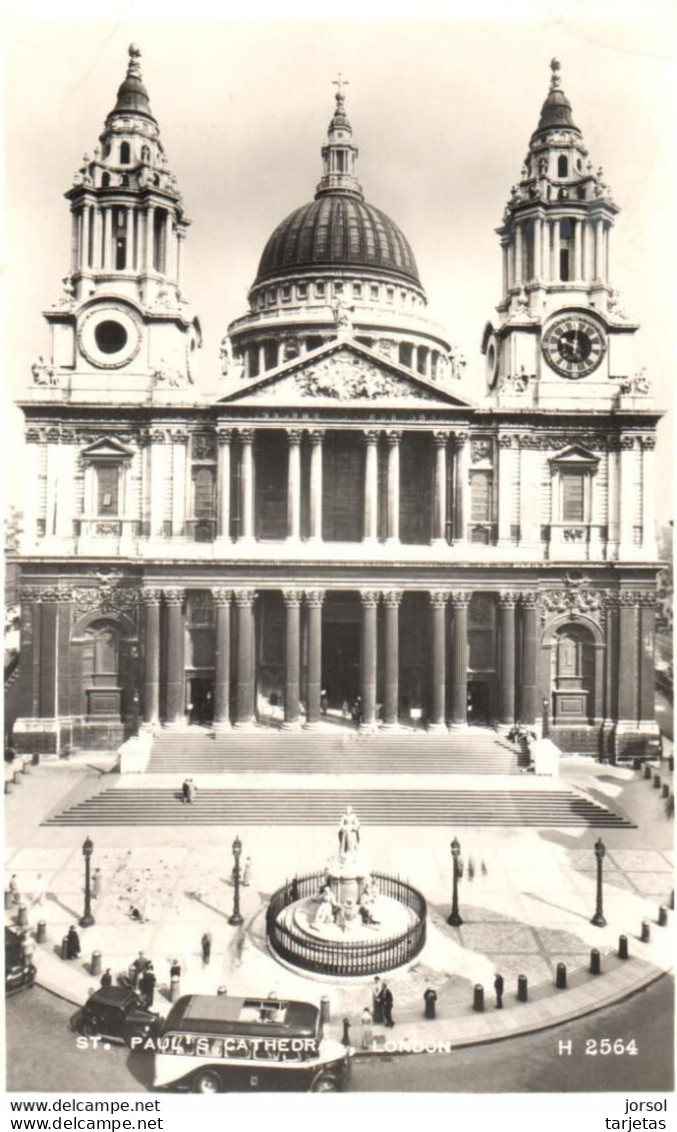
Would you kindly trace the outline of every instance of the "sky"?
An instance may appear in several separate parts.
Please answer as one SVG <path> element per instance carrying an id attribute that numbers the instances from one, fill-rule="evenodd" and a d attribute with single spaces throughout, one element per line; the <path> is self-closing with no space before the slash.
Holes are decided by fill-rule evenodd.
<path id="1" fill-rule="evenodd" d="M 346 104 L 359 154 L 358 173 L 368 201 L 394 218 L 413 248 L 433 316 L 468 358 L 466 391 L 476 399 L 484 394 L 484 360 L 479 352 L 482 330 L 500 297 L 500 249 L 495 230 L 521 166 L 549 84 L 551 57 L 560 58 L 564 88 L 595 165 L 601 164 L 621 212 L 613 235 L 611 275 L 629 317 L 642 325 L 637 344 L 637 369 L 646 367 L 661 406 L 669 405 L 674 350 L 670 332 L 675 300 L 673 278 L 674 170 L 675 39 L 649 17 L 651 2 L 631 21 L 617 22 L 556 18 L 503 23 L 493 20 L 272 22 L 159 21 L 106 23 L 34 20 L 6 25 L 5 85 L 6 233 L 6 390 L 15 399 L 30 381 L 30 365 L 50 344 L 41 312 L 58 297 L 69 260 L 70 217 L 64 196 L 84 153 L 93 150 L 126 69 L 128 44 L 134 40 L 142 50 L 141 68 L 172 171 L 177 174 L 191 226 L 185 248 L 183 290 L 200 317 L 204 334 L 201 364 L 204 386 L 217 380 L 219 342 L 229 322 L 246 312 L 246 296 L 268 235 L 289 212 L 312 198 L 322 170 L 320 152 L 333 109 L 333 80 L 340 71 L 347 78 Z M 663 521 L 670 511 L 671 451 L 668 421 L 660 430 L 658 516 Z M 19 442 L 20 416 L 7 406 L 11 455 Z"/>

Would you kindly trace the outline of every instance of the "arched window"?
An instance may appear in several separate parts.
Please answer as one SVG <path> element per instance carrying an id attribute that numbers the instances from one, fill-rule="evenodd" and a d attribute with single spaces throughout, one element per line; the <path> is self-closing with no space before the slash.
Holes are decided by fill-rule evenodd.
<path id="1" fill-rule="evenodd" d="M 102 176 L 102 187 L 106 188 L 110 186 L 110 174 L 105 172 Z"/>
<path id="2" fill-rule="evenodd" d="M 129 142 L 123 141 L 120 146 L 120 164 L 130 164 L 130 147 Z"/>
<path id="3" fill-rule="evenodd" d="M 568 158 L 562 154 L 558 159 L 557 166 L 558 177 L 568 177 Z"/>

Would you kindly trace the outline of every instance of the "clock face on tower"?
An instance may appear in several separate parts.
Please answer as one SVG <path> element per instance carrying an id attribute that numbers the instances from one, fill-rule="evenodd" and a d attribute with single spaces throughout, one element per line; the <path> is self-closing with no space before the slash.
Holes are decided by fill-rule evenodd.
<path id="1" fill-rule="evenodd" d="M 582 315 L 570 314 L 559 318 L 553 322 L 545 333 L 542 344 L 543 353 L 550 366 L 565 378 L 576 379 L 586 376 L 595 370 L 603 358 L 606 348 L 606 340 L 603 330 L 595 321 Z"/>

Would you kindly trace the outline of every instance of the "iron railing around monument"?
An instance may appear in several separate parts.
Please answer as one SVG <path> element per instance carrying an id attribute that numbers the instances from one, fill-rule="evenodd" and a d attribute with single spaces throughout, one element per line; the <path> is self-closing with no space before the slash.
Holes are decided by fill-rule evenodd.
<path id="1" fill-rule="evenodd" d="M 279 921 L 280 914 L 291 904 L 316 895 L 327 880 L 325 871 L 302 877 L 296 877 L 274 893 L 269 903 L 266 915 L 267 938 L 273 951 L 284 961 L 312 972 L 336 976 L 363 976 L 385 972 L 410 963 L 421 951 L 425 945 L 427 908 L 425 899 L 419 891 L 395 876 L 379 873 L 371 873 L 372 879 L 377 883 L 380 894 L 398 901 L 412 911 L 416 922 L 403 933 L 387 937 L 352 942 L 340 940 L 334 941 L 301 937 Z"/>

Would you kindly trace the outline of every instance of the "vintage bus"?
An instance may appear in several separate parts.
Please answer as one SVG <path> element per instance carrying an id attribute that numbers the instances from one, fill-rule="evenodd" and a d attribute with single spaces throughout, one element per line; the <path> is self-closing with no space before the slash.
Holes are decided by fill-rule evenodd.
<path id="1" fill-rule="evenodd" d="M 225 995 L 190 995 L 182 997 L 174 1004 L 152 1044 L 155 1054 L 154 1086 L 203 1093 L 261 1091 L 288 1091 L 335 1092 L 344 1088 L 349 1074 L 349 1054 L 338 1041 L 323 1038 L 319 1008 L 307 1002 L 274 999 L 242 998 Z"/>

